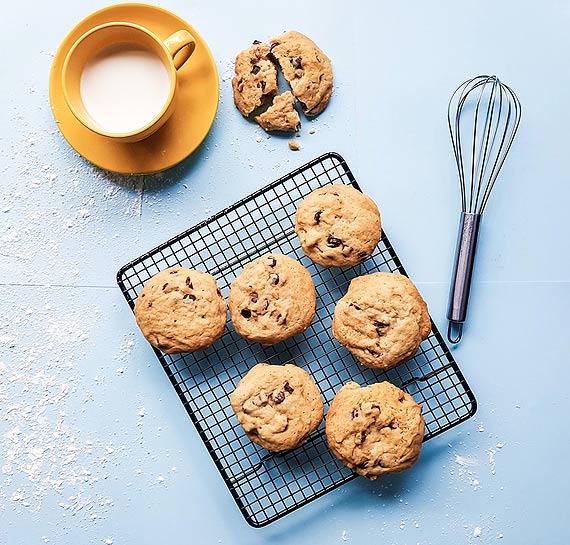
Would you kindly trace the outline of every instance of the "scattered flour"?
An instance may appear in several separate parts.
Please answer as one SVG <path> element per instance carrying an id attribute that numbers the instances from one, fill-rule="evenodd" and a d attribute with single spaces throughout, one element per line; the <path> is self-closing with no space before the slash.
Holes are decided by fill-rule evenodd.
<path id="1" fill-rule="evenodd" d="M 469 467 L 478 465 L 478 462 L 476 458 L 465 457 L 460 455 L 455 455 L 455 462 L 459 465 L 463 467 Z"/>
<path id="2" fill-rule="evenodd" d="M 495 475 L 496 471 L 496 464 L 495 457 L 496 451 L 490 447 L 489 452 L 489 462 L 491 470 L 491 474 Z"/>
<path id="3" fill-rule="evenodd" d="M 462 479 L 466 481 L 475 489 L 480 489 L 480 481 L 476 473 L 476 468 L 479 464 L 478 458 L 455 455 L 455 462 L 459 467 L 458 474 Z"/>

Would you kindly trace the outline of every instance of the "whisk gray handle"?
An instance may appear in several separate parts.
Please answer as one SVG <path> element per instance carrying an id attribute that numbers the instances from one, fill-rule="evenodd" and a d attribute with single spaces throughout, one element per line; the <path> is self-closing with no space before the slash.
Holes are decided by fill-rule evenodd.
<path id="1" fill-rule="evenodd" d="M 466 318 L 475 254 L 481 215 L 473 213 L 461 213 L 455 260 L 450 289 L 447 317 L 449 321 L 447 336 L 449 341 L 454 344 L 458 343 L 461 339 L 463 324 Z M 457 328 L 457 335 L 453 335 L 453 330 Z"/>

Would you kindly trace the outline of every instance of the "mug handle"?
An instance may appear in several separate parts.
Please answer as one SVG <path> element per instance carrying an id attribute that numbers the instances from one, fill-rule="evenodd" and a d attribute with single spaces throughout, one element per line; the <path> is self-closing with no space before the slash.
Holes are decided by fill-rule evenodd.
<path id="1" fill-rule="evenodd" d="M 192 35 L 186 30 L 179 30 L 168 37 L 164 42 L 172 57 L 175 68 L 178 70 L 183 66 L 193 53 L 196 47 L 196 42 Z"/>

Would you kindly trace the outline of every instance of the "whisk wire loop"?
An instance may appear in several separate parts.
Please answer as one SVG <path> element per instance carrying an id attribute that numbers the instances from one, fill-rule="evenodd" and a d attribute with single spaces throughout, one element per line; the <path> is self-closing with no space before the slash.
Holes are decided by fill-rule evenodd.
<path id="1" fill-rule="evenodd" d="M 468 80 L 456 89 L 451 98 L 448 110 L 448 124 L 460 183 L 462 211 L 470 213 L 483 213 L 498 175 L 510 148 L 520 122 L 521 107 L 518 99 L 513 91 L 495 76 L 482 75 Z M 467 156 L 463 150 L 469 150 Z"/>

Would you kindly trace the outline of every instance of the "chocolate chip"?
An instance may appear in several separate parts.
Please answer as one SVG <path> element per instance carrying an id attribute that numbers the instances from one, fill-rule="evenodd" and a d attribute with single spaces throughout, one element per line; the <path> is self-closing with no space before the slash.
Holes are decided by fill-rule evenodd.
<path id="1" fill-rule="evenodd" d="M 350 305 L 351 306 L 357 310 L 359 311 L 362 310 L 361 307 L 356 304 L 351 302 Z"/>
<path id="2" fill-rule="evenodd" d="M 191 281 L 190 277 L 187 277 L 185 282 L 188 288 L 193 289 L 193 285 Z"/>
<path id="3" fill-rule="evenodd" d="M 141 298 L 143 298 L 147 295 L 143 293 L 142 293 L 141 296 Z"/>
<path id="4" fill-rule="evenodd" d="M 165 290 L 168 285 L 168 283 L 165 283 L 162 288 L 163 292 Z"/>
<path id="5" fill-rule="evenodd" d="M 251 73 L 255 75 L 259 73 L 261 69 L 257 64 L 253 66 L 251 70 Z"/>
<path id="6" fill-rule="evenodd" d="M 363 469 L 367 467 L 369 462 L 365 460 L 357 464 L 357 467 Z"/>
<path id="7" fill-rule="evenodd" d="M 382 460 L 378 459 L 379 460 L 376 460 L 374 465 L 380 467 L 387 467 L 385 466 L 384 466 Z"/>
<path id="8" fill-rule="evenodd" d="M 217 291 L 216 289 L 218 296 L 223 297 L 222 293 L 220 289 L 221 288 L 217 288 Z"/>
<path id="9" fill-rule="evenodd" d="M 172 272 L 171 270 L 169 274 L 175 274 L 179 271 L 177 270 L 173 270 Z"/>
<path id="10" fill-rule="evenodd" d="M 369 253 L 362 251 L 358 253 L 358 256 L 363 259 L 367 257 Z"/>
<path id="11" fill-rule="evenodd" d="M 279 275 L 275 273 L 272 273 L 270 276 L 270 281 L 272 285 L 277 285 L 279 282 Z"/>
<path id="12" fill-rule="evenodd" d="M 284 390 L 290 394 L 293 393 L 294 389 L 289 383 L 287 380 L 284 385 Z"/>
<path id="13" fill-rule="evenodd" d="M 192 294 L 185 294 L 184 293 L 183 300 L 194 301 L 196 300 L 196 296 Z"/>
<path id="14" fill-rule="evenodd" d="M 316 212 L 314 216 L 314 219 L 317 224 L 320 222 L 320 218 L 322 213 L 322 210 L 320 210 Z"/>
<path id="15" fill-rule="evenodd" d="M 251 310 L 246 308 L 245 308 L 241 310 L 241 314 L 243 318 L 249 319 L 251 316 Z"/>
<path id="16" fill-rule="evenodd" d="M 331 235 L 330 234 L 327 240 L 327 246 L 331 248 L 335 248 L 340 246 L 342 244 L 342 240 L 339 239 Z"/>
<path id="17" fill-rule="evenodd" d="M 397 429 L 397 426 L 396 425 L 393 421 L 389 423 L 389 428 L 392 429 Z"/>
<path id="18" fill-rule="evenodd" d="M 384 334 L 383 328 L 384 330 L 387 326 L 388 328 L 388 324 L 375 320 L 374 322 L 373 320 L 373 325 L 375 326 L 377 334 L 380 336 L 383 336 Z"/>
<path id="19" fill-rule="evenodd" d="M 153 303 L 151 302 L 148 303 L 148 308 L 151 308 L 153 305 Z"/>
<path id="20" fill-rule="evenodd" d="M 257 303 L 258 301 L 258 300 L 257 296 L 253 296 L 251 299 L 252 304 L 253 303 Z"/>
<path id="21" fill-rule="evenodd" d="M 352 418 L 353 419 L 357 418 L 359 416 L 359 412 L 358 409 L 353 409 L 351 414 Z"/>
<path id="22" fill-rule="evenodd" d="M 262 43 L 262 42 L 256 39 L 256 40 L 253 41 L 253 45 L 256 45 Z"/>
<path id="23" fill-rule="evenodd" d="M 302 69 L 302 59 L 299 55 L 298 57 L 291 58 L 291 63 L 295 69 Z"/>
<path id="24" fill-rule="evenodd" d="M 358 439 L 359 442 L 356 444 L 363 444 L 365 440 L 367 435 L 366 431 L 361 431 L 357 439 Z"/>
<path id="25" fill-rule="evenodd" d="M 272 401 L 276 404 L 278 404 L 282 403 L 285 399 L 285 393 L 282 391 L 280 391 L 276 394 L 272 394 L 271 397 Z"/>
<path id="26" fill-rule="evenodd" d="M 267 258 L 267 262 L 269 266 L 270 267 L 274 267 L 276 264 L 276 259 L 274 257 L 270 256 Z"/>
<path id="27" fill-rule="evenodd" d="M 264 81 L 262 81 L 258 83 L 258 87 L 261 87 L 262 91 L 264 91 L 266 86 L 266 82 Z"/>

